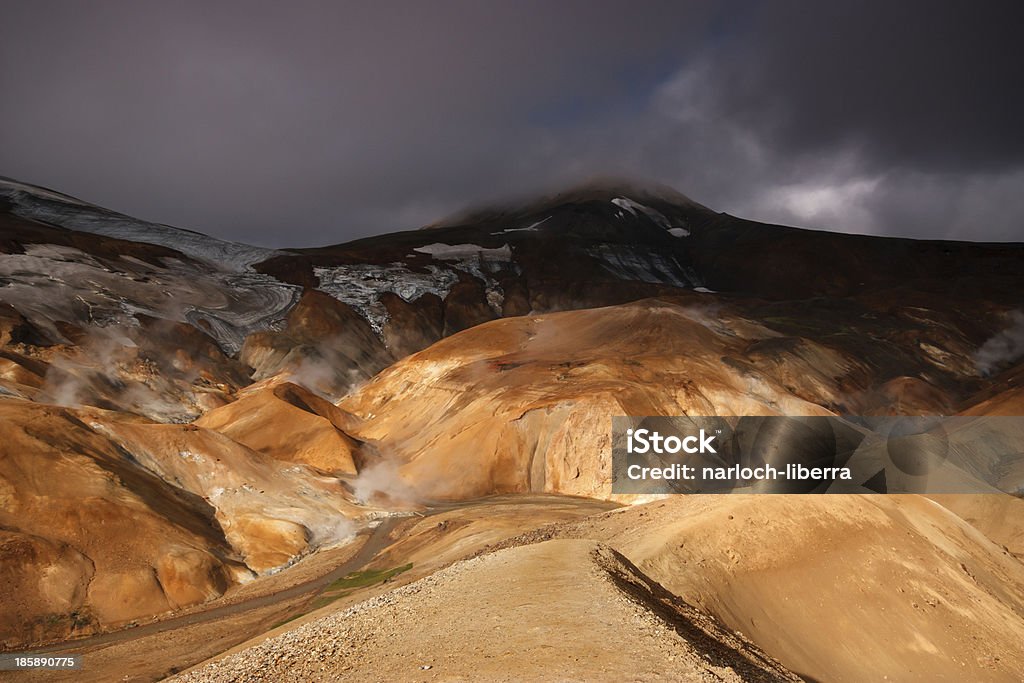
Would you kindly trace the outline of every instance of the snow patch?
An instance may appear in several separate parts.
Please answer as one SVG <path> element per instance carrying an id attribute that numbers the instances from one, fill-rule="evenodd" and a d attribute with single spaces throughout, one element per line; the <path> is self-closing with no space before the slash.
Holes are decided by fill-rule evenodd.
<path id="1" fill-rule="evenodd" d="M 57 341 L 63 338 L 53 324 L 53 320 L 64 320 L 75 324 L 102 327 L 137 326 L 136 313 L 192 324 L 212 336 L 229 355 L 239 350 L 246 335 L 256 330 L 279 329 L 287 312 L 298 299 L 302 288 L 280 282 L 267 275 L 212 270 L 176 259 L 165 259 L 163 268 L 131 258 L 102 260 L 70 247 L 40 244 L 26 246 L 25 253 L 8 255 L 0 260 L 0 300 L 11 305 Z"/>
<path id="2" fill-rule="evenodd" d="M 452 266 L 481 280 L 485 284 L 487 304 L 500 317 L 504 298 L 503 289 L 491 275 L 496 272 L 506 268 L 516 268 L 512 258 L 512 251 L 508 243 L 499 248 L 486 248 L 473 244 L 446 245 L 441 242 L 416 248 L 415 251 L 429 254 L 438 259 L 453 262 Z"/>
<path id="3" fill-rule="evenodd" d="M 464 244 L 450 245 L 442 243 L 434 243 L 413 249 L 417 252 L 427 254 L 441 260 L 456 260 L 473 259 L 499 261 L 507 261 L 511 259 L 511 249 L 507 243 L 497 248 L 487 248 L 473 244 Z"/>
<path id="4" fill-rule="evenodd" d="M 632 215 L 637 216 L 641 213 L 659 226 L 667 230 L 672 229 L 672 224 L 662 213 L 657 210 L 624 197 L 619 197 L 611 200 L 614 205 L 631 213 Z"/>
<path id="5" fill-rule="evenodd" d="M 378 299 L 383 292 L 393 292 L 409 303 L 430 292 L 443 299 L 458 280 L 458 276 L 452 271 L 428 264 L 426 273 L 415 272 L 398 262 L 385 265 L 365 264 L 352 264 L 314 268 L 314 273 L 320 280 L 320 289 L 356 309 L 370 324 L 379 335 L 388 319 L 386 309 Z"/>
<path id="6" fill-rule="evenodd" d="M 637 215 L 636 210 L 640 206 L 628 198 L 613 198 L 610 203 L 628 211 L 633 215 Z M 616 215 L 621 216 L 621 212 L 617 212 Z"/>
<path id="7" fill-rule="evenodd" d="M 516 228 L 508 228 L 491 234 L 496 235 L 517 232 L 535 232 L 539 231 L 539 226 L 549 220 L 552 216 L 548 216 L 528 226 Z"/>
<path id="8" fill-rule="evenodd" d="M 455 244 L 434 243 L 414 248 L 416 253 L 429 255 L 444 262 L 443 266 L 432 264 L 426 266 L 426 272 L 415 272 L 399 261 L 384 265 L 370 264 L 352 264 L 314 268 L 314 274 L 319 278 L 321 290 L 354 307 L 370 324 L 377 333 L 381 334 L 388 317 L 386 309 L 380 302 L 380 294 L 391 291 L 410 303 L 428 292 L 444 299 L 459 280 L 459 275 L 454 271 L 461 271 L 481 280 L 485 285 L 487 303 L 499 316 L 504 300 L 504 292 L 493 277 L 493 273 L 508 268 L 515 268 L 510 247 L 507 243 L 498 248 L 488 248 L 473 244 Z"/>

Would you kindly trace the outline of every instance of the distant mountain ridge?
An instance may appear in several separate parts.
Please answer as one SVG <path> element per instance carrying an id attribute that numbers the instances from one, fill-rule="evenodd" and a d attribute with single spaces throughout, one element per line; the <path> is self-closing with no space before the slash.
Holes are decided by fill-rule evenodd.
<path id="1" fill-rule="evenodd" d="M 194 231 L 141 220 L 103 208 L 51 190 L 0 177 L 0 200 L 10 205 L 9 211 L 17 216 L 65 228 L 133 241 L 143 242 L 169 247 L 197 259 L 206 261 L 231 271 L 243 271 L 253 264 L 276 255 L 276 250 L 223 240 Z"/>

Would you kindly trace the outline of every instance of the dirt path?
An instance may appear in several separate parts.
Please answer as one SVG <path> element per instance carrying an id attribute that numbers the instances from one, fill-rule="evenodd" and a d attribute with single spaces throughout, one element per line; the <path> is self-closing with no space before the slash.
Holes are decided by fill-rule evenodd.
<path id="1" fill-rule="evenodd" d="M 707 683 L 780 683 L 800 680 L 753 646 L 677 598 L 665 594 L 636 568 L 604 545 L 587 540 L 555 540 L 504 550 L 456 563 L 419 580 L 353 605 L 349 609 L 323 615 L 173 678 L 179 683 L 236 683 L 240 681 L 273 681 L 277 683 L 333 683 L 337 681 L 469 682 L 564 681 Z"/>

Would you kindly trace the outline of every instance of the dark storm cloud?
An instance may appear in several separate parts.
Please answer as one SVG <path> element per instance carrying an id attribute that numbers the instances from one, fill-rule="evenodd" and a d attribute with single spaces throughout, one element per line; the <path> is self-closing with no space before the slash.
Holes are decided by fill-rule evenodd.
<path id="1" fill-rule="evenodd" d="M 567 2 L 551 3 L 87 3 L 11 2 L 0 14 L 0 174 L 49 186 L 131 214 L 239 240 L 271 245 L 331 243 L 379 231 L 415 227 L 475 202 L 611 173 L 662 181 L 715 208 L 751 218 L 854 231 L 974 239 L 1024 239 L 1024 96 L 1017 83 L 1022 66 L 1019 5 L 950 3 L 686 3 Z"/>

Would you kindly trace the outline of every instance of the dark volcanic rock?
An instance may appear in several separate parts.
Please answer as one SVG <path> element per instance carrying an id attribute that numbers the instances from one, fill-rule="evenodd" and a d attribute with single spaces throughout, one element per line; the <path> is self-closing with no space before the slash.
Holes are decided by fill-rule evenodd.
<path id="1" fill-rule="evenodd" d="M 318 290 L 306 290 L 298 303 L 288 314 L 284 332 L 269 331 L 252 334 L 246 340 L 241 353 L 241 360 L 254 369 L 253 379 L 258 380 L 286 372 L 297 382 L 327 395 L 341 395 L 352 385 L 368 378 L 392 362 L 393 356 L 365 319 L 350 306 Z"/>
<path id="2" fill-rule="evenodd" d="M 444 335 L 448 336 L 462 330 L 494 319 L 498 317 L 487 301 L 487 292 L 482 282 L 474 278 L 467 278 L 455 284 L 444 301 Z"/>
<path id="3" fill-rule="evenodd" d="M 396 359 L 423 349 L 440 339 L 444 332 L 444 302 L 437 296 L 428 292 L 410 303 L 393 292 L 384 292 L 380 299 L 388 313 L 388 320 L 384 325 L 382 331 L 388 347 Z"/>
<path id="4" fill-rule="evenodd" d="M 33 325 L 12 306 L 4 303 L 0 303 L 0 347 L 13 343 L 17 343 L 39 346 L 48 346 L 50 342 L 46 335 Z"/>
<path id="5" fill-rule="evenodd" d="M 311 261 L 305 257 L 287 256 L 274 256 L 267 260 L 253 265 L 253 269 L 257 272 L 269 275 L 283 282 L 297 285 L 307 289 L 316 288 L 319 284 L 319 280 L 314 274 Z"/>

